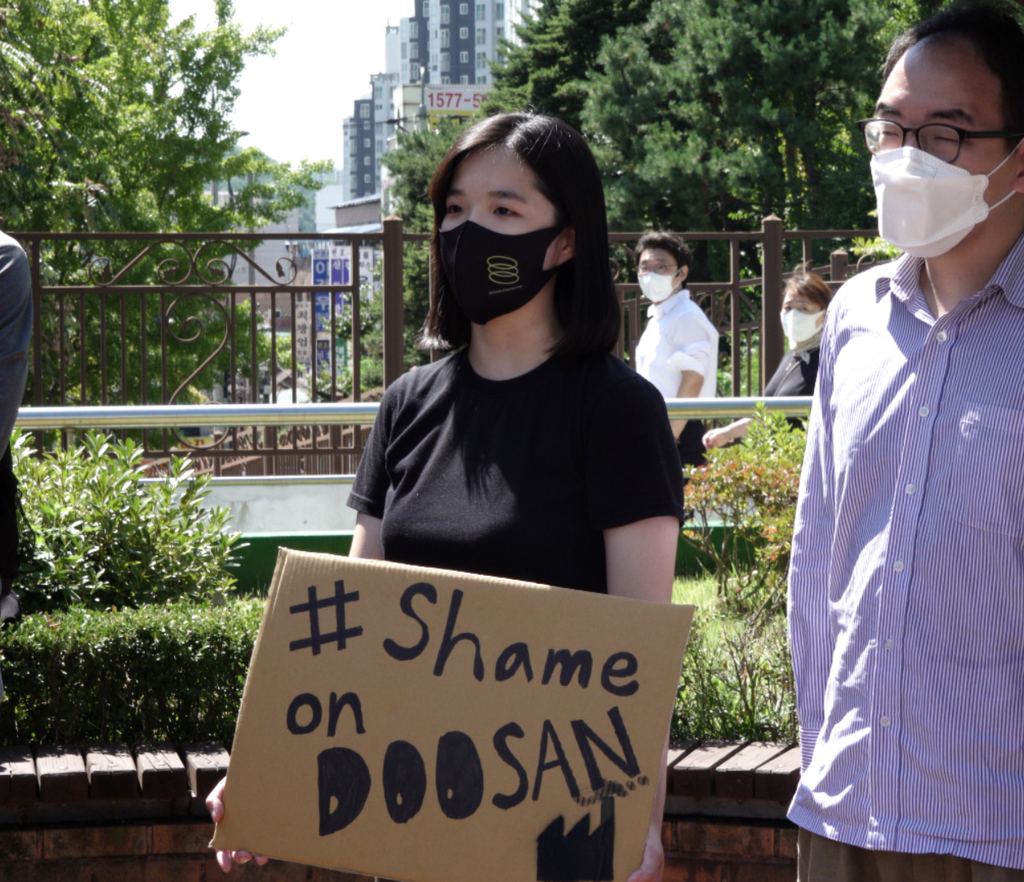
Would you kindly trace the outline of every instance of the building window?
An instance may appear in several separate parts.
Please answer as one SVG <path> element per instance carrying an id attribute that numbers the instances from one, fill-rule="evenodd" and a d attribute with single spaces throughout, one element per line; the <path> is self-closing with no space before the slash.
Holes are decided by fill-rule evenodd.
<path id="1" fill-rule="evenodd" d="M 504 28 L 500 26 L 495 28 L 495 37 L 496 41 L 500 41 L 504 36 Z"/>
<path id="2" fill-rule="evenodd" d="M 476 13 L 475 17 L 477 22 L 481 22 L 486 20 L 486 3 L 476 3 L 475 9 Z"/>
<path id="3" fill-rule="evenodd" d="M 495 3 L 495 8 L 494 15 L 496 20 L 504 19 L 505 16 L 504 11 L 504 2 Z"/>
<path id="4" fill-rule="evenodd" d="M 383 141 L 379 139 L 376 143 L 376 148 L 379 153 L 380 153 L 384 152 L 384 148 Z"/>
<path id="5" fill-rule="evenodd" d="M 447 29 L 442 29 L 440 33 L 440 44 L 441 48 L 445 49 L 450 48 L 450 31 Z"/>
<path id="6" fill-rule="evenodd" d="M 486 28 L 476 28 L 476 45 L 486 45 L 487 39 L 487 33 Z"/>
<path id="7" fill-rule="evenodd" d="M 459 8 L 459 14 L 464 16 L 468 14 L 469 3 L 460 3 Z"/>
<path id="8" fill-rule="evenodd" d="M 375 98 L 379 100 L 383 97 L 383 90 L 381 86 L 377 85 L 374 90 L 375 94 Z"/>
<path id="9" fill-rule="evenodd" d="M 370 108 L 369 104 L 362 104 L 360 107 L 360 113 L 359 111 L 360 118 L 367 119 L 370 115 Z"/>
<path id="10" fill-rule="evenodd" d="M 364 131 L 369 131 L 371 127 L 371 123 L 367 121 L 363 123 L 363 127 Z M 364 115 L 368 116 L 368 113 Z"/>
<path id="11" fill-rule="evenodd" d="M 469 27 L 463 27 L 459 29 L 459 35 L 460 39 L 468 39 L 469 35 Z"/>
<path id="12" fill-rule="evenodd" d="M 429 4 L 428 0 L 424 0 L 422 4 L 422 18 L 429 18 Z"/>
<path id="13" fill-rule="evenodd" d="M 363 179 L 364 184 L 369 184 L 371 180 L 371 175 L 369 174 L 364 174 Z"/>
<path id="14" fill-rule="evenodd" d="M 461 64 L 465 64 L 469 63 L 469 51 L 461 51 L 459 54 L 459 60 Z"/>
<path id="15" fill-rule="evenodd" d="M 410 64 L 409 73 L 409 78 L 410 82 L 414 82 L 419 80 L 420 76 L 419 66 L 416 63 Z"/>
<path id="16" fill-rule="evenodd" d="M 450 71 L 450 54 L 446 52 L 440 54 L 441 56 L 440 66 L 442 72 L 446 72 Z"/>
<path id="17" fill-rule="evenodd" d="M 487 64 L 487 58 L 485 52 L 476 52 L 476 69 L 486 68 Z"/>
<path id="18" fill-rule="evenodd" d="M 384 127 L 384 123 L 376 123 L 375 127 L 375 131 L 377 135 L 383 134 Z"/>
<path id="19" fill-rule="evenodd" d="M 440 7 L 440 16 L 441 24 L 450 24 L 450 6 L 446 4 L 442 4 Z"/>
<path id="20" fill-rule="evenodd" d="M 419 43 L 411 43 L 409 50 L 409 58 L 413 60 L 418 59 L 419 51 Z"/>
<path id="21" fill-rule="evenodd" d="M 442 76 L 441 79 L 441 83 L 444 84 L 450 84 L 451 81 L 449 76 Z"/>
<path id="22" fill-rule="evenodd" d="M 476 79 L 478 84 L 487 84 L 487 75 L 478 75 Z"/>
<path id="23" fill-rule="evenodd" d="M 408 56 L 408 44 L 404 42 L 401 45 L 401 60 L 407 60 Z"/>
<path id="24" fill-rule="evenodd" d="M 363 147 L 367 149 L 370 147 L 370 138 L 364 138 L 363 141 Z"/>
<path id="25" fill-rule="evenodd" d="M 363 162 L 364 166 L 369 166 L 371 163 L 371 157 L 369 156 L 364 156 L 363 158 Z"/>
<path id="26" fill-rule="evenodd" d="M 463 84 L 469 84 L 469 79 L 468 75 L 461 75 L 460 78 L 460 83 Z"/>
<path id="27" fill-rule="evenodd" d="M 419 23 L 416 21 L 411 21 L 409 24 L 409 34 L 410 40 L 414 40 L 418 39 L 418 27 Z"/>

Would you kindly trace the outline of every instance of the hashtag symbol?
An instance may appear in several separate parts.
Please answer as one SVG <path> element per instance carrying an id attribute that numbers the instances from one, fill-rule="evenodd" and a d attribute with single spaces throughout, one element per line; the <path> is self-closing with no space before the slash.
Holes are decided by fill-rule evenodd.
<path id="1" fill-rule="evenodd" d="M 291 641 L 289 650 L 294 651 L 311 647 L 314 656 L 320 654 L 320 646 L 336 640 L 338 650 L 346 649 L 346 639 L 362 635 L 364 629 L 360 626 L 346 629 L 345 607 L 346 603 L 357 601 L 359 597 L 359 591 L 344 593 L 344 580 L 337 580 L 335 584 L 334 595 L 318 600 L 316 585 L 308 587 L 308 602 L 291 606 L 290 614 L 309 613 L 310 637 Z M 319 610 L 331 606 L 335 606 L 336 622 L 336 631 L 321 635 Z"/>

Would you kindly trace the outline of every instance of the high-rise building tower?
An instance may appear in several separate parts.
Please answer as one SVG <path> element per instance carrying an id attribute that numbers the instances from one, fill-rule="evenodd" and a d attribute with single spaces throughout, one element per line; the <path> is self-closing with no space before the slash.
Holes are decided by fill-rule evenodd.
<path id="1" fill-rule="evenodd" d="M 379 192 L 381 187 L 381 158 L 388 149 L 396 129 L 396 121 L 403 116 L 403 108 L 395 105 L 394 91 L 396 86 L 426 83 L 437 84 L 490 85 L 492 79 L 490 64 L 499 58 L 503 39 L 515 40 L 514 27 L 539 0 L 410 0 L 413 15 L 385 28 L 385 70 L 370 77 L 370 94 L 355 102 L 354 114 L 343 122 L 344 148 L 343 181 L 347 185 L 346 199 L 355 199 Z"/>

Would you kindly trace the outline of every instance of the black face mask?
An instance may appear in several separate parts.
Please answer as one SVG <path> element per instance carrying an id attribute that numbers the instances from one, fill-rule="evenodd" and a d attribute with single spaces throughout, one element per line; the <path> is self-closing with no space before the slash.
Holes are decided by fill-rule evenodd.
<path id="1" fill-rule="evenodd" d="M 497 317 L 517 310 L 534 298 L 557 271 L 557 267 L 545 270 L 543 264 L 548 248 L 564 227 L 552 227 L 518 235 L 507 235 L 491 231 L 471 221 L 466 221 L 457 227 L 440 233 L 440 255 L 448 284 L 465 315 L 474 323 L 484 324 Z"/>

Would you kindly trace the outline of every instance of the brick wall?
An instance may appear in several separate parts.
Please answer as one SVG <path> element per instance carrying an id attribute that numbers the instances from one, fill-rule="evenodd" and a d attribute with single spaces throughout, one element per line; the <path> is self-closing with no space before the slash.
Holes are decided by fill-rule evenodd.
<path id="1" fill-rule="evenodd" d="M 666 819 L 662 831 L 666 860 L 664 882 L 793 882 L 796 877 L 796 828 L 787 822 L 758 822 L 713 818 L 688 818 L 684 819 Z"/>
<path id="2" fill-rule="evenodd" d="M 6 882 L 168 882 L 202 882 L 224 878 L 207 845 L 214 831 L 211 822 L 184 821 L 168 823 L 114 823 L 97 826 L 42 827 L 35 829 L 0 829 L 0 877 Z M 714 818 L 666 819 L 662 829 L 666 857 L 665 882 L 791 882 L 795 879 L 796 829 L 784 822 L 759 822 Z M 272 860 L 264 868 L 253 864 L 235 868 L 230 878 L 243 880 L 257 877 L 265 882 L 373 882 L 367 877 Z"/>
<path id="3" fill-rule="evenodd" d="M 220 744 L 150 745 L 130 750 L 122 745 L 50 748 L 0 747 L 0 879 L 4 882 L 200 882 L 223 878 L 207 846 L 214 832 L 203 802 L 212 785 L 225 773 L 230 758 Z M 785 744 L 712 742 L 678 744 L 669 752 L 666 816 L 662 831 L 666 857 L 665 882 L 790 882 L 795 879 L 796 830 L 784 817 L 799 776 L 799 750 Z M 230 879 L 258 878 L 267 882 L 373 882 L 367 877 L 276 861 L 260 867 L 253 863 L 235 869 Z"/>

